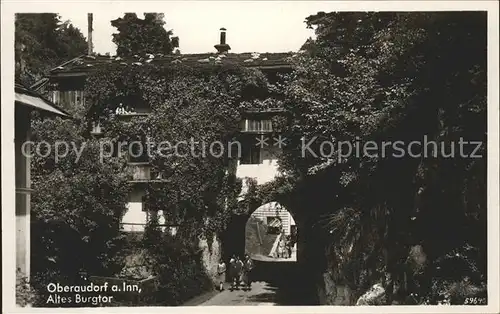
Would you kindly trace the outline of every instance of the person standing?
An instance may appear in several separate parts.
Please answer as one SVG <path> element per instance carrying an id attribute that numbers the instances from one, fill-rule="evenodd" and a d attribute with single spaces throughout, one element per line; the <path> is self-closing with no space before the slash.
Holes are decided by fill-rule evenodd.
<path id="1" fill-rule="evenodd" d="M 289 236 L 288 235 L 286 242 L 286 246 L 288 258 L 291 258 L 292 253 L 292 249 L 291 240 Z"/>
<path id="2" fill-rule="evenodd" d="M 226 274 L 226 265 L 222 258 L 218 264 L 217 271 L 219 283 L 219 291 L 223 291 L 224 289 L 224 285 Z"/>
<path id="3" fill-rule="evenodd" d="M 240 289 L 239 288 L 240 283 L 242 283 L 243 275 L 243 263 L 240 258 L 241 257 L 237 256 L 236 261 L 235 281 L 235 285 L 236 289 Z"/>
<path id="4" fill-rule="evenodd" d="M 245 257 L 244 269 L 245 273 L 245 283 L 247 287 L 248 291 L 249 290 L 251 289 L 252 277 L 252 270 L 254 266 L 252 260 L 248 254 L 246 254 Z"/>
<path id="5" fill-rule="evenodd" d="M 283 238 L 283 236 L 280 240 L 279 245 L 279 256 L 280 258 L 284 258 L 285 256 L 286 249 L 285 248 L 285 242 Z"/>
<path id="6" fill-rule="evenodd" d="M 229 279 L 231 283 L 231 291 L 235 286 L 235 279 L 237 275 L 236 270 L 236 257 L 233 255 L 229 263 Z"/>

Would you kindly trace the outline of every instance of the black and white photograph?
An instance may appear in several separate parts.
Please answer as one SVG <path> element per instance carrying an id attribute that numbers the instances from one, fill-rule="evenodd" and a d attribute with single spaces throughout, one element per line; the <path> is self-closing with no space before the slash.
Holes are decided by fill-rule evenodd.
<path id="1" fill-rule="evenodd" d="M 45 2 L 2 2 L 2 119 L 2 216 L 3 268 L 4 286 L 3 301 L 13 311 L 43 309 L 53 314 L 73 308 L 131 308 L 141 312 L 184 306 L 199 314 L 222 306 L 231 312 L 254 306 L 284 307 L 283 311 L 343 312 L 347 306 L 365 312 L 499 312 L 499 263 L 498 4 L 494 1 L 426 1 L 422 2 L 290 1 L 174 1 Z"/>

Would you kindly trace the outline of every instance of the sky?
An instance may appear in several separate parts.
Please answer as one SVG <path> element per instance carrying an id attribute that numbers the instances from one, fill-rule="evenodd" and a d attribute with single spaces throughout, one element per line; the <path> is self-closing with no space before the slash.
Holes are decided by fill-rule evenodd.
<path id="1" fill-rule="evenodd" d="M 167 8 L 159 11 L 165 14 L 166 29 L 173 30 L 174 36 L 179 36 L 181 53 L 202 53 L 215 51 L 214 45 L 219 42 L 219 29 L 224 26 L 227 30 L 227 42 L 231 48 L 230 52 L 238 53 L 247 52 L 280 52 L 297 51 L 308 37 L 314 37 L 314 31 L 306 28 L 305 18 L 320 11 L 330 12 L 335 10 L 336 3 L 330 2 L 280 2 L 276 1 L 242 2 L 209 2 L 205 1 L 195 2 L 188 1 L 184 2 L 166 2 Z M 104 54 L 108 52 L 113 56 L 116 51 L 116 47 L 112 41 L 112 34 L 117 30 L 111 26 L 110 21 L 123 16 L 123 12 L 117 6 L 115 10 L 97 11 L 93 12 L 93 36 L 94 52 Z M 87 12 L 68 10 L 59 12 L 63 21 L 70 20 L 87 38 Z M 141 19 L 144 12 L 136 12 Z"/>

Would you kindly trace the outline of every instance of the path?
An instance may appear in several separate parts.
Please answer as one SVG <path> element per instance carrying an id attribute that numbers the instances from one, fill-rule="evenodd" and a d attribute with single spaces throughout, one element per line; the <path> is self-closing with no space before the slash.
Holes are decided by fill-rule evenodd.
<path id="1" fill-rule="evenodd" d="M 233 306 L 237 305 L 250 306 L 254 305 L 257 306 L 267 306 L 280 305 L 276 292 L 278 288 L 274 287 L 267 283 L 260 281 L 252 284 L 252 289 L 249 291 L 245 291 L 241 289 L 232 291 L 228 290 L 229 285 L 227 285 L 226 290 L 219 293 L 206 302 L 199 304 L 203 306 L 209 306 L 213 305 L 218 306 L 222 305 Z"/>
<path id="2" fill-rule="evenodd" d="M 297 254 L 296 249 L 292 249 L 292 254 L 290 258 L 276 258 L 268 256 L 260 255 L 261 254 L 256 255 L 252 255 L 252 259 L 255 260 L 269 262 L 296 262 L 297 260 Z"/>
<path id="3" fill-rule="evenodd" d="M 255 280 L 250 291 L 241 290 L 243 289 L 231 291 L 227 289 L 231 286 L 226 282 L 226 290 L 215 293 L 193 305 L 216 305 L 220 306 L 224 305 L 233 306 L 242 305 L 246 306 L 273 305 L 287 306 L 306 305 L 315 305 L 315 287 L 306 285 L 300 277 L 305 274 L 298 268 L 299 264 L 288 259 L 279 260 L 263 256 L 262 259 L 254 258 L 255 266 L 252 276 Z"/>

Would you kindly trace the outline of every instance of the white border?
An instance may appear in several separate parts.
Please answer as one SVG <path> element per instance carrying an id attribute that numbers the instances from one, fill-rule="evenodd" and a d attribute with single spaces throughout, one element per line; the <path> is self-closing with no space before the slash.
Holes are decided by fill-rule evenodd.
<path id="1" fill-rule="evenodd" d="M 14 93 L 10 92 L 14 90 L 14 12 L 56 12 L 72 10 L 83 12 L 94 12 L 114 10 L 121 12 L 167 12 L 175 5 L 175 1 L 162 2 L 146 1 L 94 1 L 80 2 L 58 1 L 32 1 L 1 1 L 1 21 L 2 25 L 1 40 L 1 71 L 2 75 L 1 84 L 2 96 L 1 117 L 2 163 L 2 251 L 3 291 L 2 296 L 3 312 L 14 313 L 81 313 L 85 312 L 108 313 L 135 313 L 139 312 L 162 313 L 166 311 L 173 313 L 190 313 L 194 312 L 209 313 L 254 313 L 266 311 L 277 313 L 374 313 L 499 313 L 500 280 L 499 273 L 499 155 L 499 96 L 498 92 L 499 80 L 499 17 L 497 1 L 333 1 L 337 11 L 448 11 L 481 10 L 488 11 L 488 198 L 488 280 L 489 306 L 380 306 L 376 307 L 356 306 L 315 306 L 293 307 L 278 306 L 250 307 L 243 306 L 191 307 L 137 307 L 69 309 L 51 309 L 19 308 L 15 306 L 15 236 L 15 212 L 14 129 Z M 192 3 L 195 11 L 196 3 Z"/>

